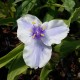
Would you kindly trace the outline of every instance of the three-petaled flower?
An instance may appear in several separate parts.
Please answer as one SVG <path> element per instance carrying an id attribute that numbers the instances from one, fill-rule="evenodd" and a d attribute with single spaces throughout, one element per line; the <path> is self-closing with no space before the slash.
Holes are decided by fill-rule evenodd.
<path id="1" fill-rule="evenodd" d="M 17 20 L 18 27 L 17 32 L 17 36 L 25 45 L 23 52 L 23 58 L 26 64 L 27 65 L 31 67 L 31 68 L 35 68 L 35 69 L 39 67 L 40 68 L 46 65 L 48 61 L 49 61 L 51 57 L 52 51 L 51 45 L 53 44 L 57 44 L 61 43 L 61 40 L 65 38 L 67 35 L 69 31 L 69 29 L 67 25 L 65 24 L 63 20 L 52 20 L 48 22 L 44 22 L 42 25 L 42 23 L 37 17 L 29 14 L 28 14 L 24 16 L 23 16 Z"/>

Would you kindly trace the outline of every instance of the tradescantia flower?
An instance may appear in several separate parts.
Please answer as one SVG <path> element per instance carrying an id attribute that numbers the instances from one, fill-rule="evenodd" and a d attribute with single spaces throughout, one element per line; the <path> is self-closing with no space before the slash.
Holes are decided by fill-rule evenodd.
<path id="1" fill-rule="evenodd" d="M 27 65 L 31 67 L 31 68 L 35 68 L 35 69 L 39 67 L 40 68 L 46 65 L 48 61 L 49 61 L 51 57 L 52 51 L 51 45 L 53 44 L 57 44 L 61 43 L 61 40 L 65 38 L 67 35 L 69 31 L 69 29 L 66 24 L 65 24 L 63 20 L 52 20 L 48 22 L 44 22 L 42 25 L 42 23 L 37 17 L 29 14 L 26 15 L 22 17 L 17 20 L 18 27 L 17 32 L 17 36 L 19 39 L 20 40 L 25 44 L 23 52 L 23 58 L 26 64 Z"/>

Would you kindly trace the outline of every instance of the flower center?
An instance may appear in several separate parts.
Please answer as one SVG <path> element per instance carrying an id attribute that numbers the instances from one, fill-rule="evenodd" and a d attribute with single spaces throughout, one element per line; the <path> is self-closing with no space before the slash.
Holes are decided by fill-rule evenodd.
<path id="1" fill-rule="evenodd" d="M 45 30 L 40 27 L 35 27 L 35 25 L 32 29 L 32 37 L 35 39 L 39 39 L 44 36 Z"/>

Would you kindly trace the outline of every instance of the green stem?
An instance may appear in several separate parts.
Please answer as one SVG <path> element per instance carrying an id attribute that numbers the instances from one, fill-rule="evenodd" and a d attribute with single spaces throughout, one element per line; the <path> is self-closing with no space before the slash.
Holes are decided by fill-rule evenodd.
<path id="1" fill-rule="evenodd" d="M 63 7 L 64 9 L 64 6 L 60 4 L 48 4 L 44 5 L 36 9 L 41 9 L 47 7 L 55 6 L 56 7 Z"/>
<path id="2" fill-rule="evenodd" d="M 64 9 L 64 6 L 60 4 L 52 4 L 52 6 L 59 7 L 63 7 Z"/>

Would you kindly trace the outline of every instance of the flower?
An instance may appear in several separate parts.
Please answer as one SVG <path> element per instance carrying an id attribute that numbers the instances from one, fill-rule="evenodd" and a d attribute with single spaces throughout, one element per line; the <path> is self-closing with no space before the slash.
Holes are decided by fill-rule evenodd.
<path id="1" fill-rule="evenodd" d="M 37 17 L 29 14 L 25 14 L 27 15 L 23 16 L 17 20 L 18 27 L 17 32 L 17 36 L 25 45 L 23 52 L 23 58 L 26 64 L 27 65 L 31 67 L 31 68 L 35 68 L 35 69 L 39 67 L 40 68 L 46 65 L 50 59 L 51 58 L 52 50 L 51 45 L 53 44 L 57 44 L 61 43 L 61 40 L 65 38 L 67 35 L 69 31 L 69 29 L 66 24 L 65 24 L 63 20 L 52 20 L 48 22 L 44 22 L 42 25 L 42 23 Z"/>

